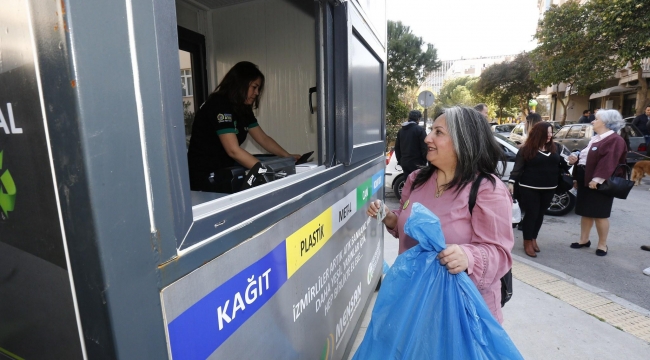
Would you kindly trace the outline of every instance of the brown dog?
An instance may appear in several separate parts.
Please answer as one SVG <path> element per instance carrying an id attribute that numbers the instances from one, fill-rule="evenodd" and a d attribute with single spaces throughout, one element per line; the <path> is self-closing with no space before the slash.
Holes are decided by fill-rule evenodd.
<path id="1" fill-rule="evenodd" d="M 631 180 L 635 182 L 635 185 L 640 185 L 642 179 L 646 174 L 650 174 L 650 161 L 643 160 L 645 161 L 639 161 L 634 165 L 631 176 Z"/>

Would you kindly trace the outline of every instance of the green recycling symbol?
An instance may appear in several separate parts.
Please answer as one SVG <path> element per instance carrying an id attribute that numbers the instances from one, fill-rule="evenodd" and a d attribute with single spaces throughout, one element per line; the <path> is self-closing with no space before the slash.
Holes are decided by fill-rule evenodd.
<path id="1" fill-rule="evenodd" d="M 13 179 L 8 169 L 3 172 L 3 151 L 0 151 L 0 209 L 4 215 L 4 217 L 8 217 L 8 213 L 14 210 L 15 201 L 16 195 L 16 187 Z"/>

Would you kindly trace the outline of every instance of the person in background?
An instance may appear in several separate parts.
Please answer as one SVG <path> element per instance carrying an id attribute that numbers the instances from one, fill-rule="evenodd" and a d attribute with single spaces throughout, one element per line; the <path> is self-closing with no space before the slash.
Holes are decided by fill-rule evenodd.
<path id="1" fill-rule="evenodd" d="M 408 121 L 404 122 L 397 135 L 395 145 L 395 155 L 398 163 L 402 168 L 404 174 L 408 178 L 409 174 L 421 167 L 426 165 L 426 160 L 427 148 L 424 140 L 426 136 L 426 131 L 418 124 L 423 114 L 418 110 L 411 110 L 409 114 Z"/>
<path id="2" fill-rule="evenodd" d="M 596 252 L 597 256 L 606 256 L 608 252 L 607 239 L 609 228 L 609 219 L 614 198 L 598 191 L 597 186 L 613 175 L 619 164 L 626 164 L 627 147 L 624 140 L 616 132 L 624 127 L 624 122 L 619 112 L 615 110 L 600 110 L 596 115 L 596 119 L 592 123 L 596 135 L 592 137 L 587 147 L 582 150 L 579 154 L 575 153 L 569 156 L 569 164 L 574 165 L 573 174 L 577 188 L 577 197 L 575 209 L 575 213 L 581 216 L 581 233 L 579 241 L 573 243 L 569 246 L 575 249 L 590 247 L 591 243 L 588 236 L 595 222 L 599 240 Z M 618 168 L 617 176 L 623 176 L 624 168 Z"/>
<path id="3" fill-rule="evenodd" d="M 589 123 L 592 121 L 588 118 L 590 118 L 590 110 L 585 110 L 584 109 L 583 114 L 579 119 L 578 123 Z"/>
<path id="4" fill-rule="evenodd" d="M 488 120 L 488 114 L 489 110 L 487 105 L 483 103 L 479 103 L 473 108 L 483 115 L 486 120 Z"/>
<path id="5" fill-rule="evenodd" d="M 466 271 L 484 299 L 488 307 L 500 324 L 503 320 L 501 309 L 501 279 L 512 266 L 511 251 L 514 241 L 511 223 L 512 215 L 512 201 L 509 193 L 496 171 L 498 163 L 504 164 L 503 152 L 491 132 L 490 127 L 481 114 L 472 108 L 458 106 L 447 109 L 433 123 L 432 131 L 426 137 L 428 165 L 409 176 L 404 187 L 399 208 L 392 212 L 383 204 L 386 215 L 383 222 L 390 233 L 399 239 L 399 254 L 418 244 L 404 232 L 404 225 L 411 212 L 412 204 L 419 202 L 438 216 L 448 245 L 439 255 L 440 263 L 453 274 Z M 480 183 L 475 205 L 470 215 L 468 202 L 471 186 L 479 174 L 486 177 Z M 377 215 L 381 201 L 377 200 L 368 206 L 367 215 L 373 217 Z"/>
<path id="6" fill-rule="evenodd" d="M 522 142 L 523 143 L 519 145 L 519 148 L 523 147 L 528 137 L 528 135 L 532 129 L 537 123 L 542 122 L 542 119 L 540 114 L 531 112 L 526 117 L 525 133 L 521 140 Z"/>
<path id="7" fill-rule="evenodd" d="M 214 91 L 196 113 L 187 156 L 191 191 L 222 192 L 220 186 L 224 179 L 219 179 L 219 170 L 239 164 L 248 169 L 259 169 L 264 167 L 258 159 L 240 147 L 249 133 L 260 146 L 272 154 L 283 157 L 292 157 L 297 160 L 301 157 L 297 154 L 290 154 L 262 130 L 253 112 L 257 108 L 264 88 L 265 78 L 256 65 L 242 60 L 231 68 Z"/>
<path id="8" fill-rule="evenodd" d="M 650 119 L 650 106 L 646 106 L 644 114 L 638 116 L 633 120 L 632 124 L 636 126 L 640 130 L 643 135 L 645 140 L 646 146 L 650 145 L 650 125 L 648 122 Z"/>
<path id="9" fill-rule="evenodd" d="M 589 116 L 589 120 L 590 122 L 594 120 L 595 120 L 595 114 L 601 109 L 599 108 L 595 108 L 593 114 L 592 112 Z"/>
<path id="10" fill-rule="evenodd" d="M 549 207 L 555 193 L 555 189 L 558 185 L 560 172 L 568 172 L 569 167 L 561 155 L 561 148 L 552 141 L 553 132 L 552 125 L 546 122 L 538 122 L 531 130 L 526 141 L 517 154 L 515 164 L 510 174 L 508 186 L 510 193 L 513 194 L 515 184 L 518 184 L 518 197 L 525 215 L 521 223 L 523 232 L 524 244 L 524 252 L 531 257 L 537 257 L 536 253 L 541 251 L 536 242 L 543 221 L 545 210 Z"/>

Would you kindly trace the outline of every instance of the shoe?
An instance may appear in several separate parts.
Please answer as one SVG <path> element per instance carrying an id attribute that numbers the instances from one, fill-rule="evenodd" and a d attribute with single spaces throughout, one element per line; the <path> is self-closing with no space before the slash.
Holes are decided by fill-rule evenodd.
<path id="1" fill-rule="evenodd" d="M 596 255 L 599 256 L 606 256 L 608 252 L 608 248 L 606 245 L 606 250 L 597 249 L 596 251 Z"/>
<path id="2" fill-rule="evenodd" d="M 642 245 L 641 248 L 641 249 L 646 251 L 650 251 L 650 246 L 646 245 Z"/>
<path id="3" fill-rule="evenodd" d="M 572 248 L 576 249 L 585 247 L 589 247 L 591 246 L 591 242 L 589 240 L 587 243 L 583 244 L 581 244 L 577 242 L 572 243 L 570 246 Z"/>
<path id="4" fill-rule="evenodd" d="M 534 251 L 537 253 L 541 252 L 540 251 L 540 248 L 538 247 L 536 239 L 533 239 L 532 242 Z"/>
<path id="5" fill-rule="evenodd" d="M 649 267 L 645 269 L 643 271 L 644 274 L 650 276 L 650 267 Z"/>
<path id="6" fill-rule="evenodd" d="M 527 256 L 535 258 L 536 256 L 537 258 L 537 255 L 533 248 L 533 241 L 531 240 L 524 240 L 524 250 Z"/>
<path id="7" fill-rule="evenodd" d="M 521 221 L 519 224 L 518 222 L 517 229 L 517 230 L 522 231 L 523 231 L 523 226 Z"/>

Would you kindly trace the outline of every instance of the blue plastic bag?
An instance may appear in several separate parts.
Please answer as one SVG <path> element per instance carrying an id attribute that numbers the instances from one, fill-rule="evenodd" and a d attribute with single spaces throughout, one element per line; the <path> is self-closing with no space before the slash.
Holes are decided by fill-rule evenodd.
<path id="1" fill-rule="evenodd" d="M 364 338 L 353 359 L 363 360 L 406 359 L 524 359 L 505 331 L 492 315 L 479 292 L 466 273 L 452 275 L 436 258 L 437 254 L 445 248 L 445 242 L 438 217 L 419 203 L 415 203 L 405 226 L 405 233 L 420 243 L 400 255 L 385 276 L 372 313 L 372 318 Z"/>

